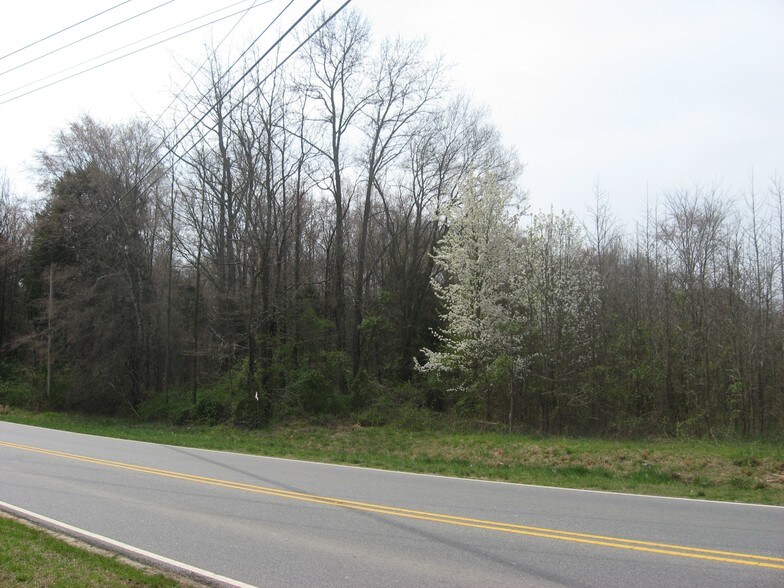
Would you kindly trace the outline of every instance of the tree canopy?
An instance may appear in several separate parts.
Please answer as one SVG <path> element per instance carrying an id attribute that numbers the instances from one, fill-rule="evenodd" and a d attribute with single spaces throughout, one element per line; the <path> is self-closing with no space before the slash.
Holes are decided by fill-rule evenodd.
<path id="1" fill-rule="evenodd" d="M 763 193 L 751 185 L 741 200 L 701 185 L 664 192 L 631 234 L 622 234 L 597 186 L 594 207 L 582 225 L 572 212 L 530 213 L 518 182 L 524 167 L 483 108 L 453 88 L 439 59 L 426 59 L 423 41 L 375 40 L 369 25 L 358 12 L 343 12 L 307 41 L 298 59 L 277 65 L 245 56 L 246 77 L 224 64 L 217 50 L 194 75 L 198 90 L 177 95 L 178 125 L 163 129 L 138 121 L 110 125 L 85 116 L 67 125 L 37 157 L 37 173 L 46 198 L 30 211 L 14 198 L 11 183 L 0 177 L 0 349 L 3 365 L 25 365 L 40 391 L 42 367 L 51 359 L 57 381 L 49 398 L 29 400 L 30 404 L 257 426 L 272 420 L 323 414 L 374 422 L 374 416 L 406 407 L 548 433 L 599 433 L 611 435 L 764 434 L 784 426 L 784 195 L 776 179 Z"/>

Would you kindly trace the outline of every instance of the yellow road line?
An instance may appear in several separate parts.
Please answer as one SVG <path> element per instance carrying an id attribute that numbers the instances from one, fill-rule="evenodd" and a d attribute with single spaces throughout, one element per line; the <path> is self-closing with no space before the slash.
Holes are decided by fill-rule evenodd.
<path id="1" fill-rule="evenodd" d="M 571 542 L 688 558 L 784 570 L 784 558 L 709 549 L 559 530 L 429 512 L 323 496 L 201 476 L 96 458 L 8 442 L 0 441 L 0 446 L 115 468 L 249 492 L 379 514 L 452 525 Z"/>

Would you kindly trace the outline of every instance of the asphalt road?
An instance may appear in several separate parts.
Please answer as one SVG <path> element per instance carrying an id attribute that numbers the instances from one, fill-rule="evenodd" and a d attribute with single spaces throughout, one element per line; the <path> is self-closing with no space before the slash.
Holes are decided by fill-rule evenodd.
<path id="1" fill-rule="evenodd" d="M 784 586 L 784 508 L 626 495 L 454 479 L 250 456 L 96 437 L 0 422 L 0 501 L 127 545 L 254 586 L 687 586 Z"/>

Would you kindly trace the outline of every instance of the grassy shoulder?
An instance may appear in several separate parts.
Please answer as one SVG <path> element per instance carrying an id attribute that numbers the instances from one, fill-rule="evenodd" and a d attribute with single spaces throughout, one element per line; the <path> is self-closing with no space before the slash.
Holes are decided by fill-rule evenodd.
<path id="1" fill-rule="evenodd" d="M 0 586 L 122 587 L 156 587 L 161 588 L 182 586 L 181 582 L 173 578 L 122 562 L 117 558 L 75 546 L 44 531 L 32 527 L 0 514 Z"/>
<path id="2" fill-rule="evenodd" d="M 345 423 L 325 425 L 294 423 L 253 431 L 221 426 L 175 426 L 111 418 L 94 418 L 58 413 L 33 413 L 14 410 L 0 417 L 8 421 L 106 436 L 185 446 L 414 472 L 563 487 L 780 505 L 784 505 L 784 447 L 781 443 L 745 440 L 719 441 L 667 439 L 637 441 L 527 436 L 515 434 L 461 430 L 453 425 L 433 420 L 416 420 L 413 427 L 404 424 L 368 427 Z"/>

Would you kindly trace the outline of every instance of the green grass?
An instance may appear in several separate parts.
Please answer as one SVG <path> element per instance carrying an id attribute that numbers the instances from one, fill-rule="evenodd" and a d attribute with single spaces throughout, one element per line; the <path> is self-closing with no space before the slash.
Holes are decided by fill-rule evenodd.
<path id="1" fill-rule="evenodd" d="M 76 547 L 45 532 L 0 515 L 0 586 L 49 586 L 62 588 L 101 587 L 170 587 L 181 586 L 176 580 L 161 574 L 155 574 L 124 563 L 115 558 Z"/>
<path id="2" fill-rule="evenodd" d="M 401 426 L 365 427 L 354 424 L 319 425 L 292 423 L 255 431 L 219 426 L 196 426 L 184 427 L 108 418 L 90 418 L 74 415 L 14 411 L 0 417 L 9 421 L 93 434 L 177 445 L 406 471 L 544 485 L 657 495 L 784 505 L 784 446 L 779 443 L 759 441 L 720 441 L 667 439 L 638 441 L 528 436 L 495 432 L 456 431 L 454 426 L 434 422 L 424 427 L 405 428 Z"/>

